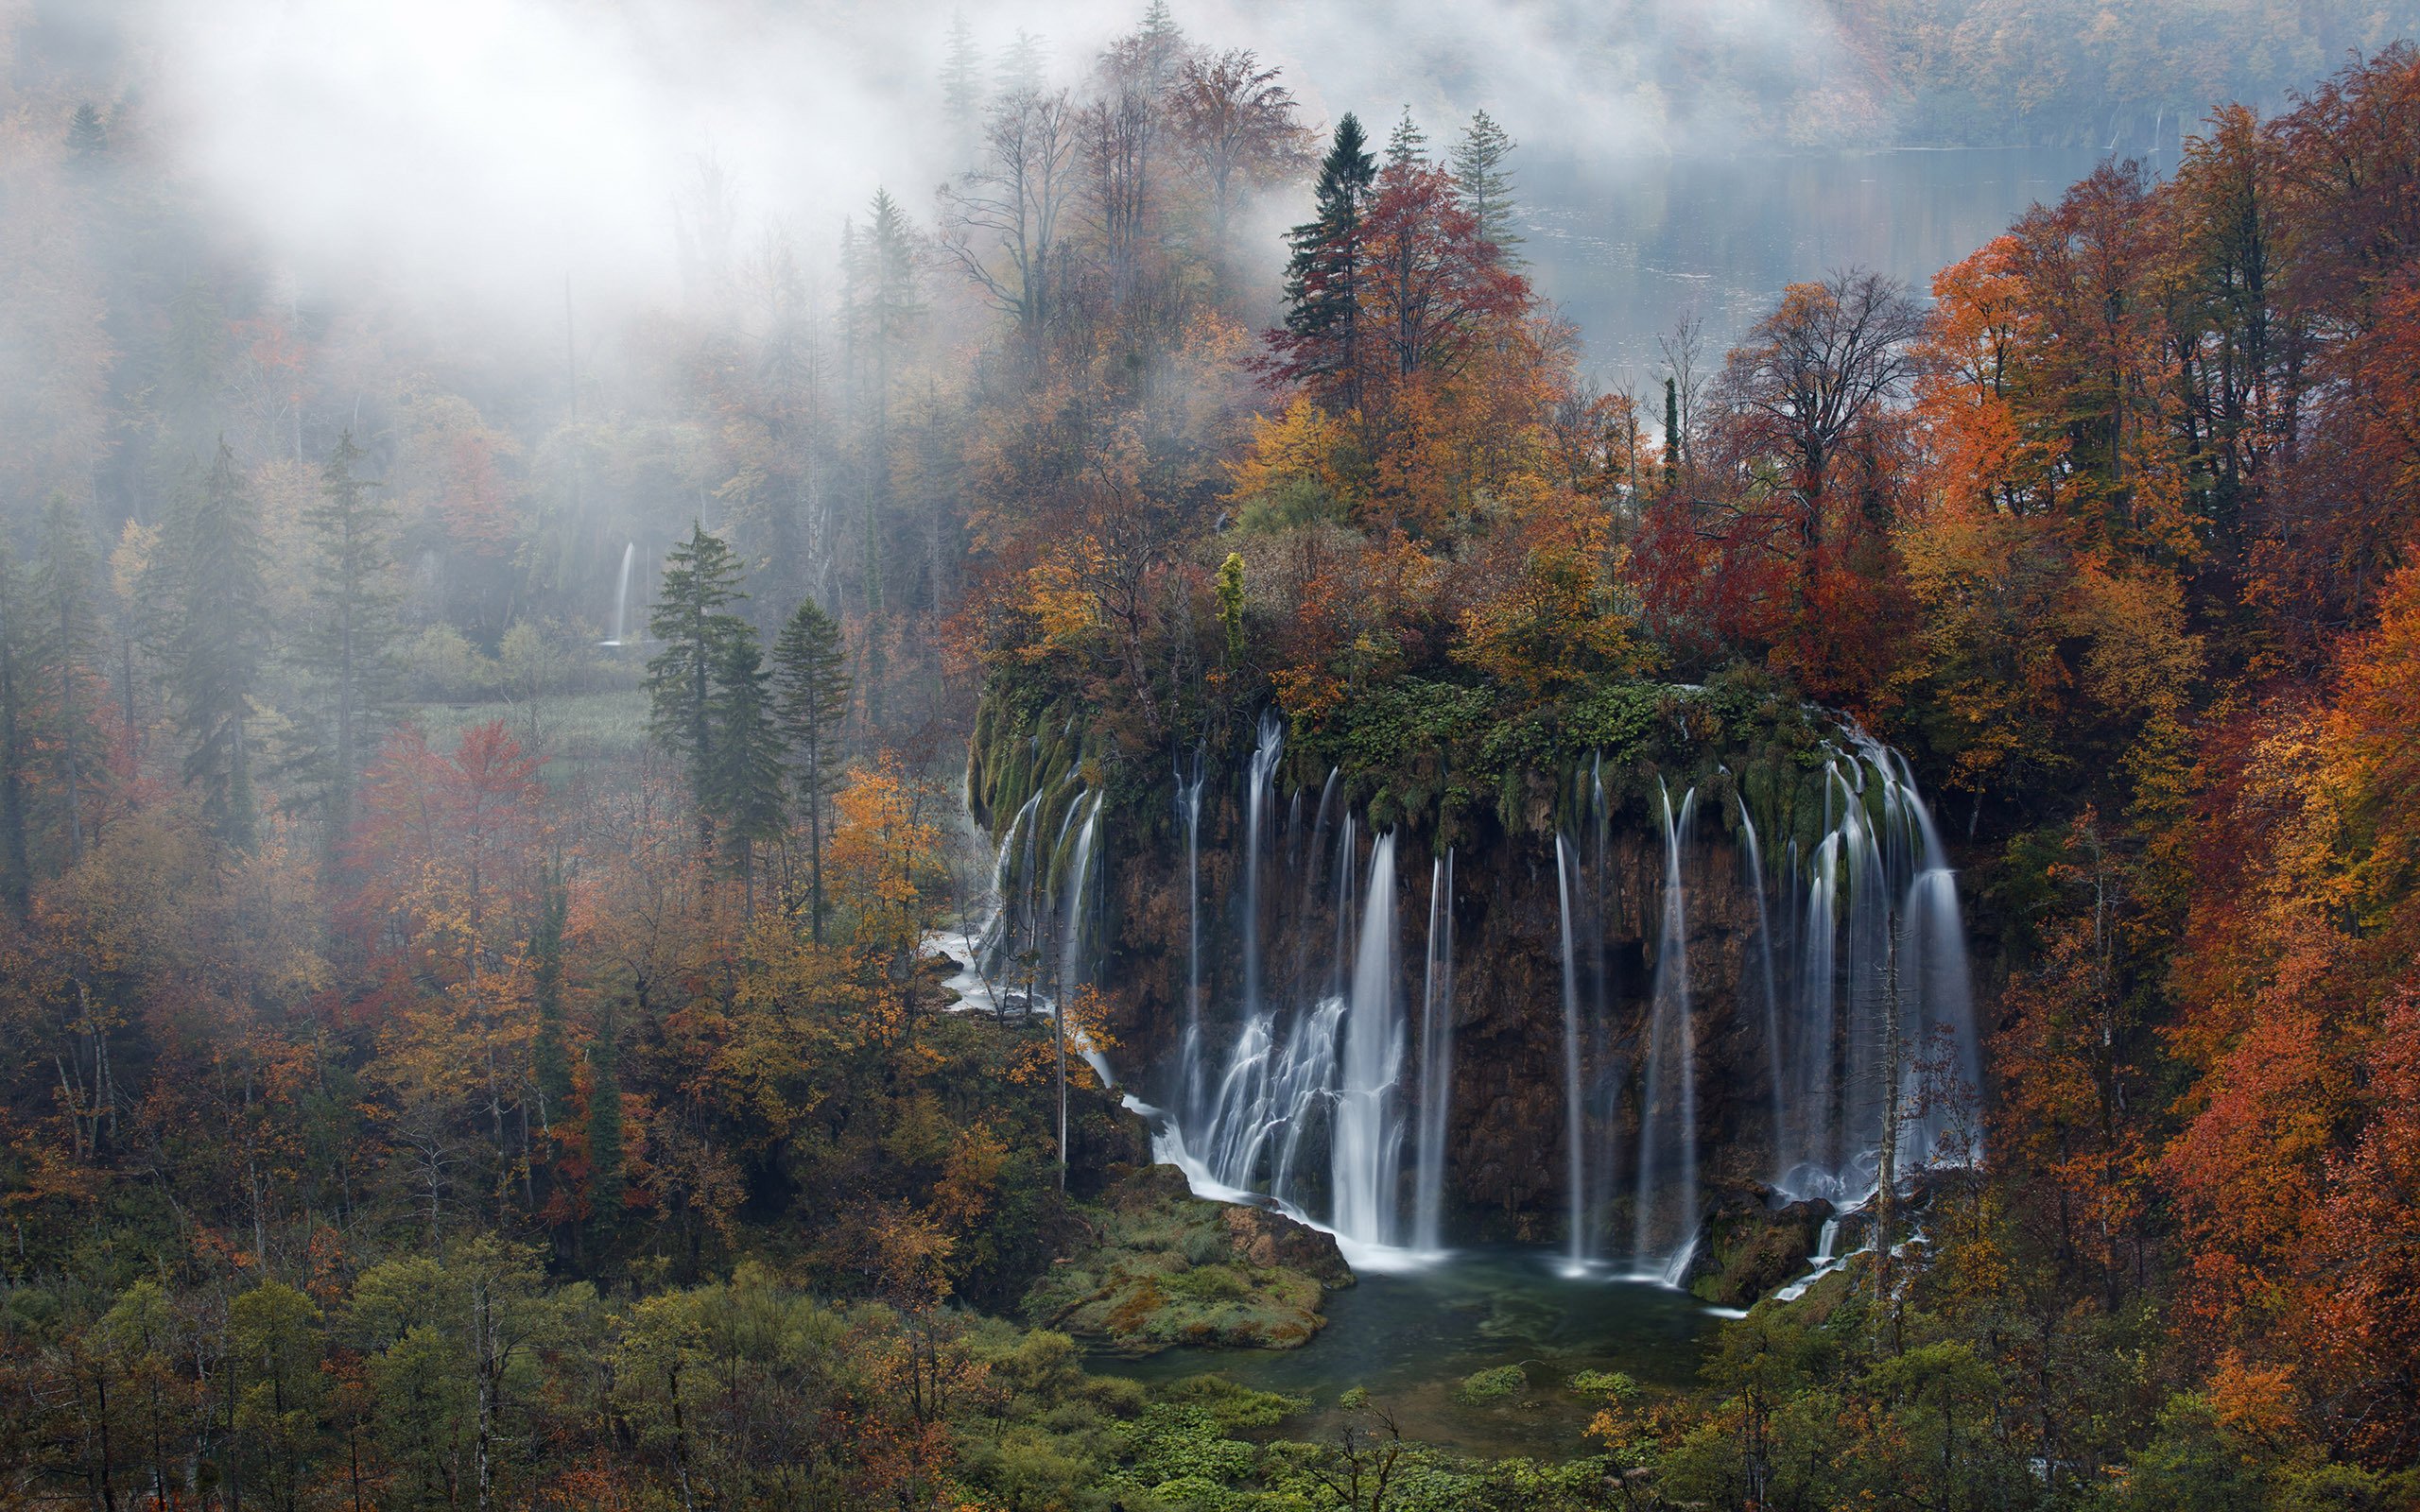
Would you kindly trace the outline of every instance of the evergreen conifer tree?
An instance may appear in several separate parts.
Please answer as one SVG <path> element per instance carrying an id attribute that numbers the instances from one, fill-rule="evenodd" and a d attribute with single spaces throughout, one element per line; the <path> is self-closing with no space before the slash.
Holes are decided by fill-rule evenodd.
<path id="1" fill-rule="evenodd" d="M 98 558 L 81 513 L 61 495 L 54 495 L 43 518 L 39 558 L 28 612 L 38 620 L 35 637 L 41 694 L 54 700 L 48 717 L 49 768 L 60 793 L 70 866 L 81 858 L 84 846 L 82 807 L 91 750 L 90 712 L 81 693 L 102 636 L 98 600 Z"/>
<path id="2" fill-rule="evenodd" d="M 569 1109 L 573 1088 L 563 1018 L 563 937 L 567 918 L 568 895 L 561 870 L 549 867 L 544 875 L 537 921 L 531 936 L 532 984 L 531 993 L 537 1024 L 532 1050 L 532 1071 L 538 1095 L 541 1125 L 550 1132 L 552 1116 Z"/>
<path id="3" fill-rule="evenodd" d="M 1348 409 L 1358 403 L 1358 304 L 1364 271 L 1362 212 L 1376 171 L 1357 117 L 1348 112 L 1340 121 L 1316 182 L 1314 218 L 1289 232 L 1291 251 L 1285 280 L 1286 324 L 1295 353 L 1293 367 L 1298 375 L 1338 387 Z"/>
<path id="4" fill-rule="evenodd" d="M 734 642 L 753 637 L 748 623 L 728 609 L 747 596 L 740 589 L 741 563 L 725 542 L 696 523 L 690 539 L 672 547 L 649 620 L 649 633 L 664 648 L 648 661 L 647 683 L 651 704 L 651 734 L 683 759 L 697 809 L 701 843 L 712 849 L 717 773 L 714 698 L 717 681 Z"/>
<path id="5" fill-rule="evenodd" d="M 599 1232 L 610 1234 L 617 1224 L 622 1207 L 625 1181 L 622 1094 L 618 1082 L 618 1024 L 609 1002 L 588 1050 L 590 1080 L 587 1112 L 587 1141 L 590 1164 L 591 1222 Z"/>
<path id="6" fill-rule="evenodd" d="M 213 465 L 198 489 L 188 490 L 165 522 L 147 596 L 157 611 L 156 628 L 182 730 L 191 747 L 182 768 L 187 784 L 200 788 L 204 814 L 222 841 L 240 850 L 252 842 L 255 819 L 248 730 L 251 696 L 267 649 L 265 553 L 255 507 L 245 492 L 231 449 L 221 439 Z"/>
<path id="7" fill-rule="evenodd" d="M 772 715 L 769 671 L 765 668 L 754 627 L 745 626 L 742 632 L 729 637 L 717 649 L 708 701 L 712 744 L 707 801 L 753 904 L 753 859 L 756 846 L 780 834 L 784 812 L 783 738 Z"/>
<path id="8" fill-rule="evenodd" d="M 399 674 L 394 660 L 396 596 L 389 537 L 394 512 L 373 497 L 378 486 L 355 475 L 362 455 L 347 430 L 323 467 L 320 501 L 304 512 L 314 541 L 307 625 L 299 642 L 300 661 L 319 685 L 328 725 L 310 762 L 325 798 L 333 842 L 351 826 L 353 794 L 398 699 Z"/>
<path id="9" fill-rule="evenodd" d="M 1390 136 L 1386 156 L 1388 165 L 1398 169 L 1417 165 L 1426 162 L 1427 138 L 1413 116 L 1408 104 Z"/>
<path id="10" fill-rule="evenodd" d="M 21 922 L 28 916 L 31 879 L 26 836 L 26 774 L 28 724 L 25 669 L 28 631 L 26 587 L 22 575 L 5 542 L 0 542 L 0 896 Z"/>
<path id="11" fill-rule="evenodd" d="M 774 672 L 780 724 L 791 748 L 791 789 L 804 815 L 809 843 L 810 921 L 814 936 L 820 944 L 825 910 L 822 869 L 825 808 L 838 783 L 839 765 L 838 731 L 847 711 L 851 686 L 840 627 L 812 600 L 803 602 L 782 631 L 774 649 Z"/>
<path id="12" fill-rule="evenodd" d="M 979 49 L 962 9 L 954 9 L 946 40 L 941 79 L 943 112 L 962 159 L 971 153 L 983 101 Z"/>
<path id="13" fill-rule="evenodd" d="M 1664 454 L 1663 472 L 1667 490 L 1678 489 L 1683 443 L 1680 424 L 1677 385 L 1672 377 L 1665 379 Z"/>
<path id="14" fill-rule="evenodd" d="M 66 144 L 71 153 L 78 160 L 89 161 L 96 157 L 107 148 L 107 133 L 99 110 L 90 101 L 79 102 L 72 115 L 66 137 Z"/>
<path id="15" fill-rule="evenodd" d="M 1046 46 L 1043 38 L 1019 27 L 1009 49 L 1003 54 L 996 75 L 998 93 L 1011 96 L 1040 92 L 1044 86 Z"/>
<path id="16" fill-rule="evenodd" d="M 1517 265 L 1520 260 L 1514 249 L 1524 241 L 1513 230 L 1512 173 L 1506 165 L 1516 144 L 1483 109 L 1477 112 L 1449 156 L 1449 166 L 1465 208 L 1478 222 L 1481 237 L 1497 248 L 1506 260 Z"/>

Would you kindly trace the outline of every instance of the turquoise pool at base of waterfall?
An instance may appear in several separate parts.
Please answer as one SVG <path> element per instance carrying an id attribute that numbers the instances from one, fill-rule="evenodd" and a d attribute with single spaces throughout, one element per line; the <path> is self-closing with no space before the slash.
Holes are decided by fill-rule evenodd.
<path id="1" fill-rule="evenodd" d="M 1624 1372 L 1651 1392 L 1691 1390 L 1719 1320 L 1692 1297 L 1648 1282 L 1564 1277 L 1561 1253 L 1532 1247 L 1461 1250 L 1433 1267 L 1404 1274 L 1364 1274 L 1356 1286 L 1327 1297 L 1327 1328 L 1306 1347 L 1284 1351 L 1177 1349 L 1141 1359 L 1095 1356 L 1089 1368 L 1152 1385 L 1211 1371 L 1250 1388 L 1311 1399 L 1311 1411 L 1288 1420 L 1279 1436 L 1314 1439 L 1333 1430 L 1341 1395 L 1358 1385 L 1393 1415 L 1406 1438 L 1474 1455 L 1567 1458 L 1592 1452 L 1583 1431 L 1601 1401 L 1568 1389 L 1569 1379 L 1582 1370 Z M 1522 1366 L 1529 1388 L 1507 1400 L 1474 1405 L 1457 1397 L 1465 1377 L 1503 1366 Z"/>

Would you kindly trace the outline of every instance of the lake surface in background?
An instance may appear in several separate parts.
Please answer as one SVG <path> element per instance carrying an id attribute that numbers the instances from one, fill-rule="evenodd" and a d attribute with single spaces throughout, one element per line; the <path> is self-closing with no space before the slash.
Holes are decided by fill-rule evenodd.
<path id="1" fill-rule="evenodd" d="M 2038 202 L 2052 201 L 2106 158 L 2087 148 L 2014 148 L 1888 151 L 1709 159 L 1657 159 L 1579 166 L 1515 153 L 1515 192 L 1532 284 L 1580 327 L 1585 345 L 1582 369 L 1607 389 L 1632 381 L 1651 421 L 1660 417 L 1658 336 L 1691 311 L 1704 321 L 1704 371 L 1711 377 L 1728 348 L 1772 307 L 1783 286 L 1852 266 L 1871 267 L 1900 280 L 1921 300 L 1935 271 L 1970 254 Z"/>

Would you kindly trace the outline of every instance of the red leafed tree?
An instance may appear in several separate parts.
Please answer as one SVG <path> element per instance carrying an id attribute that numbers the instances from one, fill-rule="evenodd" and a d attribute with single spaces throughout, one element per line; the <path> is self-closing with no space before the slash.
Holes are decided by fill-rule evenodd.
<path id="1" fill-rule="evenodd" d="M 450 956 L 483 947 L 498 925 L 511 923 L 506 904 L 533 894 L 527 885 L 536 858 L 543 785 L 535 776 L 544 760 L 525 753 L 500 719 L 464 730 L 452 755 L 438 754 L 416 726 L 400 730 L 367 775 L 361 820 L 353 838 L 354 858 L 364 884 L 349 910 L 365 945 L 399 944 Z"/>
<path id="2" fill-rule="evenodd" d="M 1368 273 L 1363 292 L 1364 319 L 1382 354 L 1378 387 L 1429 371 L 1456 372 L 1477 342 L 1489 339 L 1526 310 L 1530 300 L 1528 280 L 1506 265 L 1497 247 L 1483 236 L 1478 220 L 1463 204 L 1451 177 L 1443 169 L 1414 157 L 1392 161 L 1380 171 L 1362 225 Z"/>

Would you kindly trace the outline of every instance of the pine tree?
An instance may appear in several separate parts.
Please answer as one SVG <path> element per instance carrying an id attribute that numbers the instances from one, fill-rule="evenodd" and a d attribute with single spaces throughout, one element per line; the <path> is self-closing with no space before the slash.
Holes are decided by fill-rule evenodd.
<path id="1" fill-rule="evenodd" d="M 1287 374 L 1338 387 L 1348 409 L 1359 403 L 1358 304 L 1363 277 L 1362 214 L 1377 171 L 1357 118 L 1348 112 L 1339 123 L 1317 181 L 1314 218 L 1289 232 L 1291 251 L 1285 283 L 1287 344 L 1291 351 Z"/>
<path id="2" fill-rule="evenodd" d="M 810 919 L 814 936 L 820 944 L 825 912 L 822 868 L 825 809 L 839 782 L 838 730 L 846 714 L 851 687 L 840 627 L 812 600 L 803 602 L 783 630 L 773 652 L 780 724 L 791 748 L 791 790 L 804 813 L 809 845 Z"/>
<path id="3" fill-rule="evenodd" d="M 1002 57 L 996 75 L 997 89 L 1001 94 L 1011 95 L 1039 93 L 1044 88 L 1046 45 L 1041 37 L 1019 28 L 1011 44 Z"/>
<path id="4" fill-rule="evenodd" d="M 1185 49 L 1184 37 L 1167 0 L 1150 0 L 1135 36 L 1143 64 L 1143 81 L 1155 96 L 1171 83 Z"/>
<path id="5" fill-rule="evenodd" d="M 1390 137 L 1386 156 L 1387 165 L 1399 169 L 1415 166 L 1426 161 L 1426 139 L 1407 104 Z"/>
<path id="6" fill-rule="evenodd" d="M 28 917 L 31 876 L 27 850 L 25 782 L 28 720 L 24 672 L 27 636 L 26 593 L 21 573 L 4 542 L 0 544 L 0 895 L 21 922 Z"/>
<path id="7" fill-rule="evenodd" d="M 319 683 L 330 727 L 312 763 L 324 793 L 332 841 L 350 829 L 353 794 L 398 699 L 399 674 L 394 662 L 396 595 L 389 539 L 394 511 L 372 498 L 378 486 L 354 475 L 361 454 L 347 430 L 322 468 L 321 499 L 303 514 L 314 539 L 309 622 L 299 644 L 300 661 Z"/>
<path id="8" fill-rule="evenodd" d="M 243 490 L 231 449 L 221 439 L 213 465 L 198 490 L 188 490 L 165 523 L 146 596 L 156 608 L 160 651 L 167 666 L 180 728 L 191 746 L 182 770 L 186 782 L 201 789 L 204 815 L 224 843 L 242 850 L 251 843 L 255 820 L 247 725 L 254 685 L 267 651 L 265 553 L 255 507 Z"/>
<path id="9" fill-rule="evenodd" d="M 1681 465 L 1682 444 L 1677 385 L 1672 377 L 1665 379 L 1664 455 L 1663 472 L 1667 490 L 1678 489 Z"/>
<path id="10" fill-rule="evenodd" d="M 862 593 L 870 625 L 882 614 L 886 599 L 885 530 L 894 490 L 890 409 L 895 375 L 924 312 L 916 279 L 913 234 L 904 212 L 887 191 L 879 189 L 870 206 L 870 225 L 861 237 L 856 359 L 863 416 L 861 472 L 864 501 Z M 869 717 L 876 725 L 881 719 L 883 641 L 875 632 L 867 639 Z"/>
<path id="11" fill-rule="evenodd" d="M 944 116 L 950 126 L 961 159 L 971 153 L 983 101 L 980 76 L 980 52 L 962 9 L 954 9 L 946 41 L 941 82 Z"/>
<path id="12" fill-rule="evenodd" d="M 81 513 L 61 495 L 54 495 L 45 514 L 29 612 L 38 618 L 36 651 L 41 693 L 54 700 L 48 718 L 49 765 L 63 802 L 70 865 L 81 859 L 84 844 L 82 811 L 91 737 L 89 712 L 81 696 L 102 635 L 98 605 L 98 559 Z"/>
<path id="13" fill-rule="evenodd" d="M 683 759 L 697 808 L 701 844 L 712 849 L 717 750 L 713 700 L 717 679 L 732 642 L 753 635 L 746 621 L 727 609 L 747 597 L 739 588 L 742 564 L 722 540 L 705 531 L 699 522 L 689 541 L 676 544 L 670 552 L 649 624 L 649 635 L 665 647 L 647 663 L 652 734 Z"/>
<path id="14" fill-rule="evenodd" d="M 621 1211 L 625 1179 L 622 1094 L 618 1083 L 618 1026 L 609 1003 L 588 1051 L 590 1080 L 587 1112 L 587 1140 L 590 1167 L 591 1219 L 597 1231 L 610 1234 L 616 1225 Z"/>
<path id="15" fill-rule="evenodd" d="M 1465 208 L 1478 223 L 1480 235 L 1516 266 L 1521 260 L 1513 250 L 1524 241 L 1513 230 L 1512 175 L 1506 164 L 1516 144 L 1482 109 L 1477 112 L 1450 155 L 1449 165 Z"/>
<path id="16" fill-rule="evenodd" d="M 782 828 L 785 778 L 782 733 L 771 717 L 770 672 L 765 668 L 754 627 L 743 626 L 743 632 L 727 638 L 717 651 L 708 700 L 712 747 L 706 800 L 743 879 L 752 907 L 753 858 L 756 846 L 778 835 Z"/>
<path id="17" fill-rule="evenodd" d="M 573 1089 L 563 1019 L 563 936 L 567 919 L 568 895 L 561 870 L 549 868 L 544 875 L 537 921 L 531 936 L 532 984 L 531 994 L 537 1025 L 532 1050 L 533 1077 L 539 1097 L 541 1125 L 551 1133 L 551 1117 L 569 1108 Z"/>
<path id="18" fill-rule="evenodd" d="M 66 144 L 72 155 L 79 160 L 89 161 L 100 155 L 107 148 L 107 132 L 99 111 L 90 100 L 78 104 L 72 114 L 66 137 Z"/>

